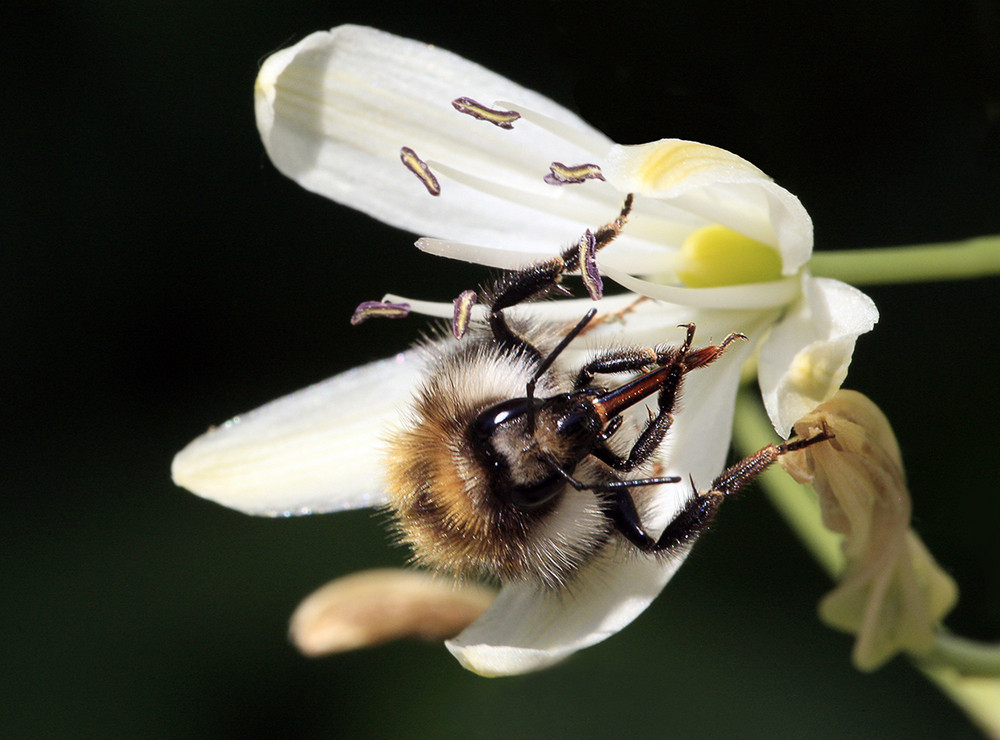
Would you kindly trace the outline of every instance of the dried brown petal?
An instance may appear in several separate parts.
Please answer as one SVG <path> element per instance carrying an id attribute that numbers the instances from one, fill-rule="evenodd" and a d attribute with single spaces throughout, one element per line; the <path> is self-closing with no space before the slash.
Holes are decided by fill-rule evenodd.
<path id="1" fill-rule="evenodd" d="M 371 646 L 403 637 L 415 637 L 430 641 L 442 641 L 456 635 L 480 616 L 494 599 L 495 592 L 488 588 L 442 580 L 420 571 L 392 569 L 359 572 L 330 582 L 306 598 L 291 617 L 290 639 L 303 654 L 313 657 Z"/>
<path id="2" fill-rule="evenodd" d="M 899 447 L 888 421 L 876 405 L 860 393 L 843 390 L 795 424 L 795 433 L 805 437 L 826 428 L 836 436 L 829 442 L 783 456 L 779 463 L 799 482 L 811 484 L 819 495 L 824 524 L 844 537 L 842 547 L 847 563 L 838 585 L 820 602 L 820 615 L 829 626 L 857 635 L 853 656 L 856 666 L 866 671 L 876 668 L 900 651 L 922 654 L 932 647 L 935 627 L 957 601 L 957 587 L 910 528 L 911 500 L 906 484 Z"/>

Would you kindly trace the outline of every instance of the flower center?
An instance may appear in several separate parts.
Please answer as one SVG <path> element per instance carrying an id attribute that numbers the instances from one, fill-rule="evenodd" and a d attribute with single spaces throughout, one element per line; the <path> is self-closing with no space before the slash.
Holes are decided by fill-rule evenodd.
<path id="1" fill-rule="evenodd" d="M 774 281 L 781 278 L 781 256 L 774 248 L 730 229 L 720 224 L 714 224 L 698 229 L 689 235 L 682 245 L 678 273 L 680 279 L 687 287 L 702 288 Z"/>

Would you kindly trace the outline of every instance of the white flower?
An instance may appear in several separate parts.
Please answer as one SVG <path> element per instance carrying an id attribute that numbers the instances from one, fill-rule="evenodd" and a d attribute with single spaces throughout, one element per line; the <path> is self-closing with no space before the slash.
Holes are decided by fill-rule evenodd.
<path id="1" fill-rule="evenodd" d="M 805 269 L 812 249 L 812 224 L 799 201 L 746 161 L 719 148 L 668 139 L 639 146 L 619 146 L 555 103 L 444 50 L 363 27 L 344 26 L 308 37 L 266 60 L 255 85 L 258 126 L 268 153 L 278 169 L 307 188 L 407 230 L 431 236 L 417 242 L 425 251 L 511 269 L 551 256 L 616 215 L 626 192 L 636 193 L 635 207 L 623 234 L 597 257 L 601 272 L 635 293 L 605 298 L 596 305 L 601 313 L 626 312 L 621 322 L 607 322 L 578 341 L 604 345 L 644 345 L 681 340 L 679 324 L 695 322 L 702 341 L 740 330 L 752 338 L 685 380 L 684 405 L 658 461 L 664 471 L 707 485 L 724 467 L 741 364 L 757 353 L 762 397 L 777 431 L 787 437 L 794 421 L 834 393 L 845 376 L 857 336 L 872 329 L 878 314 L 867 296 L 838 281 L 812 278 Z M 382 436 L 397 423 L 420 376 L 419 355 L 410 351 L 348 372 L 239 417 L 192 442 L 174 461 L 174 480 L 198 494 L 251 514 L 300 514 L 384 503 Z M 646 608 L 679 566 L 679 557 L 667 561 L 610 551 L 575 578 L 569 594 L 542 593 L 524 584 L 505 584 L 488 612 L 447 645 L 466 667 L 488 676 L 540 669 L 617 632 Z M 648 526 L 656 532 L 676 514 L 689 492 L 677 485 L 656 490 L 658 515 Z M 524 306 L 542 318 L 578 319 L 592 303 L 582 300 Z M 463 105 L 521 114 L 509 130 L 455 111 Z M 561 164 L 601 174 L 582 183 L 554 186 Z M 451 308 L 415 303 L 414 309 L 447 316 Z M 637 293 L 656 299 L 633 306 Z"/>

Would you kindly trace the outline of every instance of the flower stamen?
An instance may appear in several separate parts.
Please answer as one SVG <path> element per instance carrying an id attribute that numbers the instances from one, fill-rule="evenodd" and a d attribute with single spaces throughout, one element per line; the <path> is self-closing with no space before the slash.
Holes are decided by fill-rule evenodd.
<path id="1" fill-rule="evenodd" d="M 441 192 L 440 185 L 436 177 L 431 171 L 427 163 L 420 159 L 412 148 L 403 146 L 400 151 L 400 158 L 402 162 L 409 170 L 415 174 L 432 196 L 439 196 Z"/>
<path id="2" fill-rule="evenodd" d="M 350 320 L 351 325 L 357 325 L 372 317 L 391 318 L 405 318 L 409 314 L 411 309 L 409 303 L 394 303 L 386 301 L 364 301 L 355 310 Z"/>
<path id="3" fill-rule="evenodd" d="M 559 186 L 582 183 L 589 179 L 597 179 L 606 181 L 599 166 L 592 163 L 588 163 L 572 166 L 568 166 L 560 162 L 551 162 L 550 167 L 550 173 L 543 178 L 547 184 Z"/>
<path id="4" fill-rule="evenodd" d="M 590 298 L 595 301 L 599 300 L 603 294 L 603 282 L 596 261 L 597 241 L 593 233 L 588 229 L 580 239 L 578 249 L 581 278 Z"/>
<path id="5" fill-rule="evenodd" d="M 471 318 L 472 308 L 477 301 L 477 293 L 473 290 L 466 290 L 453 300 L 454 310 L 454 314 L 451 323 L 453 336 L 457 339 L 461 339 L 467 330 Z"/>
<path id="6" fill-rule="evenodd" d="M 468 97 L 461 97 L 452 101 L 452 106 L 459 112 L 480 120 L 486 121 L 500 128 L 508 130 L 513 129 L 513 123 L 522 117 L 516 110 L 506 110 L 490 108 Z"/>

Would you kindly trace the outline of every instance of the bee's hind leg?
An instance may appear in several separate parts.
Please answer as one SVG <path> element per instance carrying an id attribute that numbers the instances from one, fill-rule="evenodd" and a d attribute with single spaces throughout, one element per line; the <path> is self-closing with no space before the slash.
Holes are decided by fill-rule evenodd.
<path id="1" fill-rule="evenodd" d="M 709 527 L 720 505 L 725 498 L 735 494 L 745 486 L 753 481 L 773 462 L 786 453 L 803 449 L 812 445 L 832 438 L 833 434 L 825 430 L 811 437 L 797 439 L 777 445 L 771 444 L 726 469 L 713 483 L 709 491 L 695 494 L 681 511 L 660 535 L 651 551 L 656 552 L 667 552 L 688 546 Z"/>

